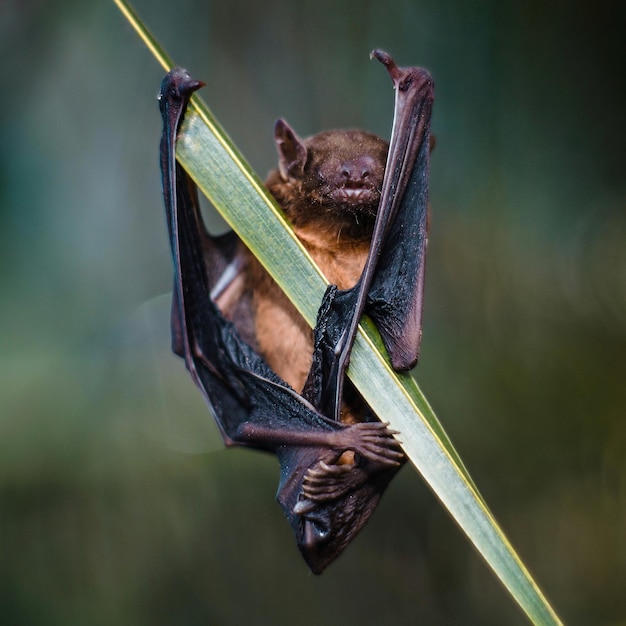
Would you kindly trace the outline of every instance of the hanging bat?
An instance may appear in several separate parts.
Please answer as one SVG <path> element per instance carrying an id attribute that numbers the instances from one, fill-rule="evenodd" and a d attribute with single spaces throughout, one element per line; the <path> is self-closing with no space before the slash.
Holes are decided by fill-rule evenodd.
<path id="1" fill-rule="evenodd" d="M 328 131 L 302 141 L 285 121 L 279 120 L 274 131 L 280 166 L 268 178 L 267 185 L 290 221 L 295 232 L 329 281 L 313 332 L 277 285 L 232 232 L 217 237 L 209 235 L 200 216 L 196 186 L 175 159 L 176 136 L 192 93 L 204 85 L 178 67 L 164 77 L 159 98 L 164 123 L 160 152 L 163 191 L 174 267 L 174 282 L 171 319 L 173 351 L 184 359 L 193 380 L 199 386 L 217 422 L 226 445 L 248 446 L 277 454 L 281 469 L 277 498 L 294 531 L 300 551 L 314 573 L 321 573 L 343 550 L 370 517 L 392 477 L 405 460 L 395 432 L 379 421 L 345 376 L 359 320 L 364 312 L 374 320 L 396 370 L 410 369 L 418 361 L 427 230 L 427 203 L 433 82 L 428 72 L 420 68 L 399 68 L 387 53 L 377 50 L 371 54 L 385 65 L 396 91 L 394 121 L 390 143 L 362 131 Z"/>

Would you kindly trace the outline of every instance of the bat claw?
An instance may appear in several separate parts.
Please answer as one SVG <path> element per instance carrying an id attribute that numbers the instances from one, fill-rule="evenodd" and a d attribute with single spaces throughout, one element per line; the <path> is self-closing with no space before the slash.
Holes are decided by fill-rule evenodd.
<path id="1" fill-rule="evenodd" d="M 301 492 L 306 502 L 322 502 L 336 499 L 365 482 L 370 473 L 352 464 L 345 464 L 327 463 L 321 460 L 307 470 L 302 483 Z M 299 509 L 306 507 L 298 504 Z"/>
<path id="2" fill-rule="evenodd" d="M 396 78 L 401 74 L 401 70 L 398 67 L 393 58 L 389 53 L 380 49 L 374 49 L 370 54 L 370 59 L 376 59 L 384 65 L 391 77 L 394 82 Z"/>
<path id="3" fill-rule="evenodd" d="M 205 86 L 204 82 L 192 78 L 185 68 L 175 67 L 167 73 L 162 82 L 161 90 L 159 96 L 159 100 L 163 100 L 169 98 L 186 99 L 190 97 L 192 93 Z"/>
<path id="4" fill-rule="evenodd" d="M 339 478 L 352 470 L 352 466 L 347 464 L 337 465 L 336 464 L 330 465 L 321 460 L 318 465 L 307 470 L 304 481 L 307 482 L 314 482 L 331 478 Z"/>
<path id="5" fill-rule="evenodd" d="M 400 443 L 392 436 L 398 431 L 389 430 L 388 423 L 374 422 L 362 422 L 351 426 L 340 432 L 339 450 L 352 450 L 365 459 L 370 461 L 376 465 L 398 467 L 404 458 Z M 327 469 L 323 469 L 329 476 L 338 472 L 325 464 Z"/>

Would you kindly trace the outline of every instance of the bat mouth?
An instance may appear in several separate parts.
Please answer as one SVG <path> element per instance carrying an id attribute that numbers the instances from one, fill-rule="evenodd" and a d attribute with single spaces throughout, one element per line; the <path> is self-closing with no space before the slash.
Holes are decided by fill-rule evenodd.
<path id="1" fill-rule="evenodd" d="M 377 205 L 380 195 L 378 191 L 374 188 L 357 183 L 348 183 L 334 190 L 329 194 L 329 198 L 334 204 L 352 207 L 357 207 L 362 206 L 366 212 L 370 212 L 370 208 Z"/>

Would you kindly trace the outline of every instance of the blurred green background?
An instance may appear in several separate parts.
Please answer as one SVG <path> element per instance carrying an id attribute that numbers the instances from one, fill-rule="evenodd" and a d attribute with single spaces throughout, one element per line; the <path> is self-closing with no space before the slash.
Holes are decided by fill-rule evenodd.
<path id="1" fill-rule="evenodd" d="M 169 354 L 167 319 L 171 273 L 157 166 L 159 68 L 111 2 L 4 0 L 0 8 L 2 97 L 0 147 L 0 623 L 38 625 L 355 624 L 525 624 L 525 618 L 410 466 L 394 481 L 369 525 L 344 555 L 320 579 L 312 576 L 298 555 L 291 532 L 273 498 L 279 476 L 275 458 L 246 451 L 226 450 L 182 364 Z M 262 176 L 273 166 L 272 127 L 276 117 L 285 116 L 303 136 L 330 127 L 358 126 L 389 136 L 393 96 L 387 75 L 367 58 L 372 47 L 385 47 L 402 63 L 428 66 L 436 80 L 431 230 L 422 357 L 415 374 L 498 520 L 560 615 L 569 624 L 626 624 L 626 183 L 624 175 L 625 8 L 618 2 L 382 2 L 327 0 L 292 2 L 239 0 L 162 2 L 137 0 L 137 9 L 176 60 L 208 83 L 202 95 Z"/>

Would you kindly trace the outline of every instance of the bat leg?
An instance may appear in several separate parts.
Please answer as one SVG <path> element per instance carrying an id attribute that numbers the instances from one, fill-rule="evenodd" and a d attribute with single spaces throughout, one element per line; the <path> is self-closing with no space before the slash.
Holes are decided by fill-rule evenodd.
<path id="1" fill-rule="evenodd" d="M 328 460 L 322 460 L 308 469 L 304 477 L 302 488 L 303 499 L 296 506 L 294 513 L 302 512 L 313 503 L 336 499 L 364 483 L 372 474 L 392 468 L 397 468 L 406 460 L 399 443 L 393 436 L 397 432 L 388 429 L 386 424 L 374 422 L 356 424 L 345 429 L 342 433 L 346 450 Z"/>
<path id="2" fill-rule="evenodd" d="M 400 466 L 404 458 L 400 443 L 392 436 L 398 432 L 390 430 L 387 423 L 375 422 L 361 422 L 347 427 L 334 434 L 341 442 L 336 448 L 343 451 L 350 450 L 370 464 L 372 469 L 379 469 L 383 467 L 396 467 Z"/>
<path id="3" fill-rule="evenodd" d="M 404 459 L 400 443 L 393 437 L 396 432 L 387 428 L 388 424 L 377 422 L 366 422 L 340 427 L 336 430 L 324 430 L 311 428 L 306 431 L 275 426 L 269 427 L 246 420 L 237 430 L 234 440 L 244 444 L 262 446 L 271 444 L 275 446 L 317 447 L 332 451 L 337 459 L 345 452 L 350 451 L 361 458 L 369 473 L 391 467 L 399 467 Z"/>

